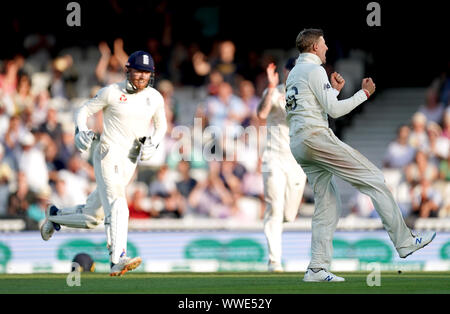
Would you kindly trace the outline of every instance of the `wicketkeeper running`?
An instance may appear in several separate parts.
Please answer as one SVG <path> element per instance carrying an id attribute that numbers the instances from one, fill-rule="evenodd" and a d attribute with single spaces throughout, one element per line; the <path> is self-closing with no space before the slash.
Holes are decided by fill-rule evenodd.
<path id="1" fill-rule="evenodd" d="M 93 160 L 97 185 L 96 189 L 88 196 L 86 204 L 70 208 L 59 209 L 52 205 L 47 209 L 45 221 L 41 228 L 41 236 L 46 242 L 61 225 L 76 228 L 93 228 L 104 221 L 108 248 L 111 261 L 111 276 L 121 275 L 128 271 L 137 268 L 141 263 L 141 258 L 137 257 L 131 258 L 126 256 L 129 211 L 126 199 L 126 188 L 134 174 L 139 156 L 141 160 L 146 160 L 152 157 L 163 138 L 167 129 L 164 107 L 164 101 L 162 95 L 152 87 L 155 73 L 154 64 L 151 55 L 143 51 L 137 51 L 130 55 L 127 64 L 127 79 L 122 82 L 106 86 L 99 91 L 96 96 L 85 103 L 76 113 L 75 121 L 76 125 L 75 146 L 83 152 L 89 149 L 93 140 L 93 132 L 87 128 L 87 118 L 99 111 L 103 110 L 103 131 L 100 141 L 95 150 Z M 149 137 L 150 124 L 153 119 L 154 133 Z"/>

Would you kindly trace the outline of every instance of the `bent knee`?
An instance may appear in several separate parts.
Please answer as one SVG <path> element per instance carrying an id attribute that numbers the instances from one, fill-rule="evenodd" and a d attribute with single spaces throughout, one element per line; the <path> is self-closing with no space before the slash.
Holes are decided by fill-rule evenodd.
<path id="1" fill-rule="evenodd" d="M 98 226 L 103 223 L 103 217 L 98 217 L 88 216 L 88 219 L 86 219 L 86 227 L 89 229 L 93 229 L 97 227 Z"/>

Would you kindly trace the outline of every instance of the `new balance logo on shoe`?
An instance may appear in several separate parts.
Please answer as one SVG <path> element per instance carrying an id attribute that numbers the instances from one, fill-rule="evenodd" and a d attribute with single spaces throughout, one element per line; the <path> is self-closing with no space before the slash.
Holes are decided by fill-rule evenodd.
<path id="1" fill-rule="evenodd" d="M 416 238 L 416 240 L 415 244 L 420 244 L 422 242 L 422 238 Z"/>
<path id="2" fill-rule="evenodd" d="M 328 275 L 327 278 L 326 276 L 324 280 L 329 281 L 330 281 L 334 278 L 333 277 Z"/>

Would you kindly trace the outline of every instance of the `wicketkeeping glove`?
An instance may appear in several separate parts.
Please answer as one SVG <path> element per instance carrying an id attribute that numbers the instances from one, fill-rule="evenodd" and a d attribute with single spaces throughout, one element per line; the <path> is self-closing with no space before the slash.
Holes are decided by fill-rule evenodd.
<path id="1" fill-rule="evenodd" d="M 89 149 L 95 136 L 94 132 L 90 130 L 86 131 L 80 131 L 76 130 L 75 140 L 74 140 L 76 148 L 81 151 L 85 151 Z"/>
<path id="2" fill-rule="evenodd" d="M 148 160 L 153 156 L 157 149 L 159 145 L 160 144 L 156 145 L 152 143 L 151 142 L 151 138 L 149 137 L 147 137 L 144 143 L 141 147 L 141 155 L 140 160 L 143 161 Z"/>
<path id="3" fill-rule="evenodd" d="M 135 139 L 131 148 L 128 156 L 130 160 L 134 163 L 138 160 L 137 159 L 139 156 L 142 144 L 144 142 L 145 138 L 144 139 L 141 143 L 141 140 Z"/>

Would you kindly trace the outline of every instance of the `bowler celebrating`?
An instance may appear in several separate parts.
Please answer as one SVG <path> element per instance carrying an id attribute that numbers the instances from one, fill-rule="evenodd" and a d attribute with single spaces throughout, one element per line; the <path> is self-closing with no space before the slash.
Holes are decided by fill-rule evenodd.
<path id="1" fill-rule="evenodd" d="M 267 141 L 263 157 L 263 169 L 264 195 L 266 206 L 264 217 L 264 231 L 268 246 L 269 260 L 268 271 L 283 272 L 281 259 L 282 255 L 282 234 L 284 222 L 292 222 L 297 216 L 306 181 L 306 175 L 293 157 L 289 145 L 289 129 L 286 122 L 285 99 L 285 84 L 279 84 L 278 74 L 275 70 L 275 65 L 271 62 L 266 70 L 269 86 L 263 93 L 263 97 L 257 109 L 258 117 L 262 119 L 267 119 Z M 295 64 L 295 58 L 290 58 L 284 68 L 284 78 L 286 79 L 289 72 Z"/>
<path id="2" fill-rule="evenodd" d="M 351 97 L 343 101 L 336 98 L 346 81 L 336 72 L 331 75 L 331 85 L 324 68 L 320 65 L 326 62 L 327 47 L 321 29 L 305 29 L 297 36 L 296 45 L 300 53 L 295 66 L 290 72 L 286 84 L 286 104 L 287 116 L 290 132 L 290 147 L 293 155 L 304 171 L 314 192 L 315 209 L 312 221 L 311 259 L 303 281 L 323 281 L 332 282 L 345 280 L 329 272 L 333 249 L 332 244 L 333 236 L 341 211 L 340 197 L 333 176 L 338 176 L 371 198 L 375 208 L 381 218 L 383 224 L 400 257 L 404 258 L 431 242 L 437 233 L 429 231 L 422 234 L 415 234 L 406 226 L 399 208 L 385 183 L 382 172 L 360 153 L 339 140 L 328 126 L 327 114 L 335 119 L 347 114 L 370 97 L 375 92 L 375 85 L 371 78 L 363 78 L 362 88 Z"/>
<path id="3" fill-rule="evenodd" d="M 101 109 L 103 113 L 103 131 L 100 141 L 95 150 L 93 160 L 97 185 L 96 189 L 88 196 L 86 204 L 72 208 L 59 209 L 52 205 L 47 209 L 45 221 L 41 228 L 42 238 L 47 241 L 61 225 L 77 228 L 94 228 L 104 220 L 108 249 L 110 253 L 111 265 L 111 276 L 121 275 L 139 266 L 142 260 L 138 257 L 132 258 L 126 256 L 129 211 L 126 199 L 126 187 L 129 183 L 136 169 L 137 159 L 146 160 L 152 157 L 167 130 L 163 97 L 157 90 L 152 87 L 155 73 L 154 64 L 151 55 L 143 51 L 138 51 L 131 54 L 126 65 L 127 69 L 127 79 L 122 82 L 109 85 L 99 90 L 96 96 L 85 103 L 76 113 L 75 121 L 76 125 L 75 145 L 79 150 L 84 151 L 90 149 L 95 133 L 87 128 L 87 119 Z M 149 136 L 151 120 L 155 131 Z"/>

